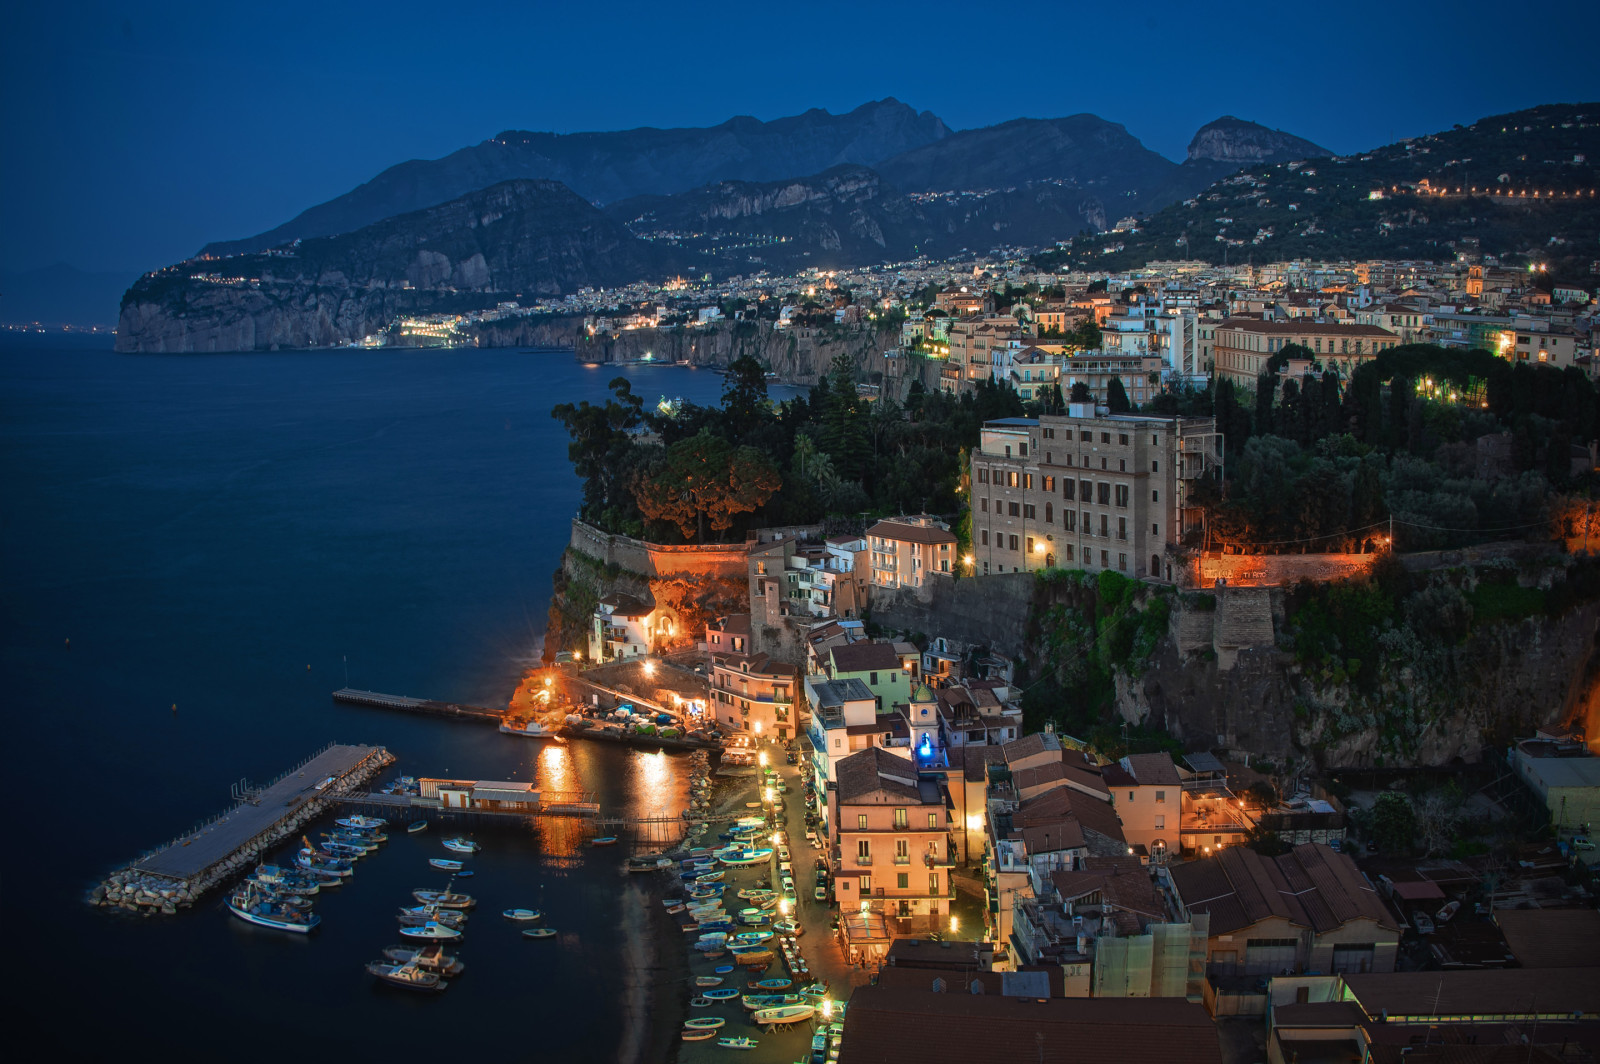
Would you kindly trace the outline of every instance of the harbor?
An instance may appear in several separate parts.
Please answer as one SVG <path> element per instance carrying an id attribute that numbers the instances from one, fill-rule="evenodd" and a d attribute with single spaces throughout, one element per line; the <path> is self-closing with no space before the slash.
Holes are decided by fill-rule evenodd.
<path id="1" fill-rule="evenodd" d="M 331 744 L 265 786 L 237 788 L 238 804 L 115 872 L 91 893 L 92 904 L 134 912 L 173 915 L 231 876 L 254 864 L 267 849 L 287 838 L 395 761 L 383 747 Z"/>

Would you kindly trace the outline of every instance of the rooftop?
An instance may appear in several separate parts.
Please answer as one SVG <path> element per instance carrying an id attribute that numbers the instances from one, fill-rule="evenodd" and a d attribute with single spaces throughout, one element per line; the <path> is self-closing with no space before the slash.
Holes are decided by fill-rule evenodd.
<path id="1" fill-rule="evenodd" d="M 1531 910 L 1503 910 L 1496 912 L 1494 918 L 1511 952 L 1524 968 L 1576 968 L 1592 966 L 1600 962 L 1600 913 L 1592 909 L 1535 909 Z"/>
<path id="2" fill-rule="evenodd" d="M 902 664 L 893 644 L 861 641 L 832 647 L 830 653 L 834 674 L 876 671 L 894 671 L 900 669 Z"/>
<path id="3" fill-rule="evenodd" d="M 1171 867 L 1171 878 L 1186 910 L 1211 914 L 1211 935 L 1230 934 L 1273 916 L 1323 934 L 1356 919 L 1365 919 L 1398 934 L 1399 926 L 1350 857 L 1320 844 L 1302 844 L 1281 857 L 1267 858 L 1244 846 L 1223 848 L 1216 856 Z"/>

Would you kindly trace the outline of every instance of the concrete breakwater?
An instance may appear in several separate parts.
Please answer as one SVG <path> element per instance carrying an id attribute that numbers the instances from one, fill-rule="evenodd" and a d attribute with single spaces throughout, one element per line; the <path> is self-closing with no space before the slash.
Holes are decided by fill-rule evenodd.
<path id="1" fill-rule="evenodd" d="M 385 748 L 330 745 L 263 788 L 251 790 L 236 806 L 193 831 L 119 869 L 91 891 L 88 900 L 91 905 L 146 915 L 171 915 L 192 904 L 211 889 L 259 862 L 269 849 L 300 832 L 305 825 L 334 806 L 337 799 L 355 792 L 395 759 Z"/>

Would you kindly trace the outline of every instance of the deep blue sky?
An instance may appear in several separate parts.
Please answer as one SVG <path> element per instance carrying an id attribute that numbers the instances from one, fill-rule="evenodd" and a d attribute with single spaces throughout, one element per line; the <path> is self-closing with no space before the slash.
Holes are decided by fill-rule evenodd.
<path id="1" fill-rule="evenodd" d="M 1600 3 L 1558 2 L 1528 9 L 1464 0 L 1449 4 L 1345 3 L 1203 8 L 1199 5 L 896 3 L 709 5 L 607 2 L 490 6 L 392 1 L 383 4 L 19 2 L 0 11 L 0 267 L 26 269 L 62 260 L 85 269 L 150 269 L 193 253 L 207 240 L 243 236 L 269 228 L 407 158 L 438 156 L 509 128 L 561 131 L 714 124 L 738 112 L 768 119 L 820 106 L 836 113 L 891 94 L 960 128 L 1088 111 L 1121 123 L 1153 149 L 1178 159 L 1196 128 L 1225 112 L 1297 133 L 1337 151 L 1351 151 L 1538 103 L 1600 98 L 1593 48 L 1600 35 Z"/>

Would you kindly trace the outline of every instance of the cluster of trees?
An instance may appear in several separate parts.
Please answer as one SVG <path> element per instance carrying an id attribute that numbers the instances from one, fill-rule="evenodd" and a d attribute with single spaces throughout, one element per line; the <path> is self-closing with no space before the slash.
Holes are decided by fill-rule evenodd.
<path id="1" fill-rule="evenodd" d="M 1023 403 L 1011 387 L 985 382 L 972 394 L 957 397 L 913 385 L 904 406 L 889 397 L 869 402 L 859 395 L 854 361 L 842 354 L 808 395 L 776 404 L 769 401 L 763 367 L 746 357 L 731 364 L 720 406 L 687 405 L 670 415 L 646 408 L 624 377 L 611 381 L 612 397 L 603 404 L 560 404 L 551 412 L 570 434 L 569 457 L 583 482 L 580 517 L 604 529 L 664 542 L 699 542 L 741 537 L 746 529 L 768 525 L 812 523 L 828 517 L 911 512 L 958 512 L 966 454 L 977 442 L 983 421 L 1025 413 Z"/>

